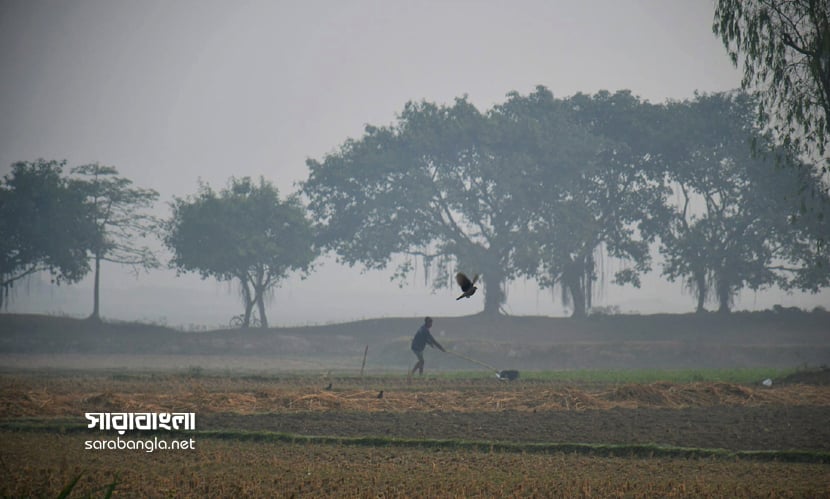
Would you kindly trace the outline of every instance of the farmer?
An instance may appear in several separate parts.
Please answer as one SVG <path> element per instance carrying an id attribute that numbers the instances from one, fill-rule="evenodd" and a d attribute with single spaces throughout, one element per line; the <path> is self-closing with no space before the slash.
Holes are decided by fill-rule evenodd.
<path id="1" fill-rule="evenodd" d="M 433 321 L 431 317 L 425 317 L 423 325 L 419 328 L 414 337 L 411 344 L 411 348 L 418 359 L 418 361 L 409 374 L 410 378 L 417 370 L 421 376 L 423 374 L 424 360 L 423 353 L 427 344 L 444 352 L 445 350 L 435 339 L 431 334 L 429 329 L 432 327 Z"/>

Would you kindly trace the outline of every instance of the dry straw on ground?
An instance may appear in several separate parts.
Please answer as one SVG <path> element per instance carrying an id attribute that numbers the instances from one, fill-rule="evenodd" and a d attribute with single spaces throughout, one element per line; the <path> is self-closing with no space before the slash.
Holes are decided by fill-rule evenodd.
<path id="1" fill-rule="evenodd" d="M 680 384 L 662 382 L 647 384 L 626 384 L 595 389 L 552 385 L 499 385 L 505 388 L 477 387 L 458 389 L 421 387 L 415 390 L 402 385 L 387 386 L 382 399 L 377 397 L 378 390 L 349 387 L 335 390 L 291 383 L 276 383 L 272 386 L 218 383 L 200 380 L 184 380 L 161 387 L 151 384 L 122 387 L 80 383 L 76 388 L 33 382 L 25 379 L 11 380 L 6 378 L 0 392 L 0 411 L 6 418 L 75 416 L 87 412 L 145 412 L 182 411 L 204 413 L 280 413 L 306 411 L 382 411 L 397 412 L 420 411 L 488 412 L 499 411 L 574 411 L 619 408 L 672 408 L 730 406 L 797 405 L 830 406 L 830 386 L 791 385 L 768 388 L 725 383 L 704 382 Z"/>

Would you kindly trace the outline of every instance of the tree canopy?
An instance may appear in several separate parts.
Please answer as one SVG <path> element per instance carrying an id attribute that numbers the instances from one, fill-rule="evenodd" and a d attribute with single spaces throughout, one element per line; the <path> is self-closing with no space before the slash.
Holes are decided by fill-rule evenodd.
<path id="1" fill-rule="evenodd" d="M 451 271 L 446 270 L 451 263 L 471 274 L 483 274 L 488 304 L 496 309 L 504 301 L 500 289 L 511 247 L 503 247 L 501 242 L 509 240 L 510 221 L 496 222 L 496 217 L 511 215 L 497 208 L 494 204 L 509 202 L 501 193 L 494 191 L 499 182 L 483 171 L 489 167 L 482 146 L 482 138 L 487 125 L 486 118 L 463 97 L 447 107 L 429 103 L 407 103 L 396 124 L 386 127 L 367 126 L 361 140 L 349 140 L 335 153 L 326 156 L 322 161 L 308 160 L 309 176 L 301 189 L 310 200 L 309 209 L 319 224 L 320 247 L 336 251 L 339 261 L 352 265 L 360 262 L 367 268 L 384 269 L 396 253 L 422 259 L 427 270 L 438 269 L 437 286 L 447 285 Z M 412 257 L 396 269 L 396 277 L 407 275 L 413 268 Z M 508 180 L 503 174 L 498 180 Z"/>
<path id="2" fill-rule="evenodd" d="M 640 276 L 651 269 L 651 244 L 659 239 L 666 277 L 682 280 L 697 291 L 699 311 L 709 296 L 716 296 L 721 310 L 728 311 L 733 297 L 743 288 L 758 289 L 775 284 L 783 287 L 815 290 L 827 284 L 827 274 L 811 264 L 822 265 L 827 258 L 820 245 L 820 233 L 827 227 L 820 214 L 798 227 L 793 223 L 809 200 L 813 212 L 820 213 L 824 197 L 814 170 L 800 162 L 793 145 L 776 146 L 754 118 L 758 101 L 744 92 L 698 96 L 692 101 L 653 105 L 625 91 L 556 99 L 544 86 L 527 95 L 508 94 L 506 101 L 482 113 L 463 97 L 448 105 L 409 102 L 392 126 L 368 126 L 360 139 L 351 139 L 320 161 L 308 159 L 309 177 L 301 188 L 319 225 L 320 246 L 336 252 L 341 262 L 383 269 L 398 254 L 409 258 L 395 270 L 398 278 L 413 272 L 413 258 L 420 258 L 437 288 L 449 285 L 454 270 L 483 274 L 486 313 L 497 313 L 505 299 L 505 284 L 520 275 L 534 279 L 543 287 L 559 287 L 574 316 L 584 316 L 590 308 L 594 282 L 604 282 L 602 259 L 613 258 L 622 264 L 612 278 L 616 284 L 640 285 Z M 797 199 L 808 188 L 812 197 Z M 775 168 L 786 163 L 794 168 Z"/>
<path id="3" fill-rule="evenodd" d="M 171 266 L 182 272 L 197 272 L 204 278 L 212 277 L 218 280 L 235 280 L 239 283 L 244 306 L 244 327 L 250 326 L 253 309 L 256 304 L 262 328 L 268 326 L 265 305 L 266 296 L 291 270 L 307 270 L 316 256 L 311 225 L 305 216 L 305 211 L 296 196 L 280 200 L 277 188 L 262 178 L 256 183 L 246 177 L 241 179 L 231 178 L 227 187 L 218 193 L 203 183 L 196 195 L 185 198 L 176 198 L 172 204 L 173 216 L 167 221 L 164 242 L 173 253 Z"/>
<path id="4" fill-rule="evenodd" d="M 396 277 L 406 276 L 413 268 L 412 258 L 421 258 L 428 272 L 434 269 L 433 282 L 438 287 L 449 285 L 456 269 L 483 276 L 486 313 L 496 313 L 505 300 L 504 285 L 520 271 L 514 263 L 515 251 L 522 246 L 527 234 L 529 198 L 522 190 L 531 188 L 539 174 L 528 161 L 505 168 L 505 148 L 512 148 L 516 155 L 526 154 L 522 144 L 509 142 L 498 136 L 498 122 L 508 123 L 512 118 L 495 109 L 490 115 L 481 113 L 465 98 L 459 98 L 451 105 L 438 105 L 426 102 L 407 104 L 394 125 L 380 128 L 368 126 L 361 140 L 349 140 L 338 151 L 325 157 L 323 161 L 308 160 L 309 176 L 302 189 L 310 200 L 309 208 L 320 224 L 321 246 L 335 251 L 341 261 L 351 265 L 360 262 L 368 268 L 384 268 L 397 253 L 411 257 L 396 269 Z M 568 133 L 556 115 L 543 123 L 513 122 L 514 127 L 529 126 L 537 128 L 527 132 L 548 137 L 547 142 L 534 140 L 536 146 L 554 150 L 563 143 L 550 128 Z M 545 89 L 527 98 L 538 99 L 540 103 L 553 100 Z M 510 99 L 517 104 L 523 97 L 514 94 Z"/>
<path id="5" fill-rule="evenodd" d="M 823 0 L 718 0 L 714 18 L 713 31 L 720 36 L 734 64 L 743 66 L 742 87 L 747 91 L 756 92 L 760 99 L 758 108 L 762 122 L 776 130 L 786 144 L 792 143 L 804 150 L 815 149 L 829 161 L 826 150 L 830 136 L 830 2 Z"/>
<path id="6" fill-rule="evenodd" d="M 671 280 L 682 278 L 696 295 L 698 313 L 703 311 L 705 302 L 714 297 L 721 312 L 729 312 L 734 296 L 744 287 L 755 290 L 774 285 L 784 288 L 802 287 L 808 282 L 826 282 L 826 272 L 811 265 L 825 257 L 810 244 L 816 241 L 809 224 L 792 224 L 793 218 L 799 215 L 799 197 L 804 190 L 821 183 L 815 171 L 801 164 L 792 148 L 777 147 L 759 128 L 754 118 L 756 100 L 745 93 L 697 95 L 693 100 L 670 104 L 672 127 L 680 131 L 673 139 L 677 155 L 666 172 L 670 185 L 679 195 L 680 202 L 672 207 L 673 215 L 661 228 L 661 252 L 665 259 L 663 273 Z M 780 168 L 786 163 L 793 168 Z"/>
<path id="7" fill-rule="evenodd" d="M 65 161 L 48 161 L 40 159 L 35 161 L 14 163 L 10 174 L 5 176 L 0 184 L 0 278 L 0 305 L 8 301 L 9 291 L 16 281 L 38 272 L 45 271 L 51 274 L 54 282 L 77 282 L 91 270 L 86 255 L 88 250 L 97 244 L 97 232 L 91 216 L 91 208 L 86 202 L 83 192 L 74 187 L 64 174 Z"/>
<path id="8" fill-rule="evenodd" d="M 580 150 L 580 154 L 570 156 L 565 164 L 561 150 L 542 158 L 542 176 L 532 200 L 534 214 L 529 240 L 535 250 L 528 261 L 527 276 L 535 278 L 542 287 L 561 287 L 563 304 L 570 304 L 576 317 L 584 317 L 591 306 L 594 283 L 602 277 L 597 273 L 602 260 L 610 256 L 624 263 L 623 268 L 615 273 L 614 283 L 639 285 L 639 276 L 650 269 L 649 241 L 655 234 L 651 227 L 654 218 L 663 212 L 663 187 L 653 180 L 659 155 L 650 127 L 657 126 L 654 107 L 627 92 L 600 92 L 592 96 L 581 94 L 560 101 L 559 107 L 568 110 L 570 117 L 568 126 L 575 130 L 582 130 L 582 142 L 564 147 L 563 151 Z"/>
<path id="9" fill-rule="evenodd" d="M 397 253 L 422 259 L 427 270 L 435 266 L 434 283 L 437 287 L 449 285 L 452 265 L 458 270 L 483 274 L 486 313 L 497 313 L 505 300 L 505 283 L 523 273 L 537 278 L 540 267 L 551 285 L 561 279 L 570 259 L 579 258 L 580 276 L 586 275 L 585 262 L 599 245 L 606 242 L 616 256 L 627 256 L 640 262 L 648 256 L 627 226 L 637 215 L 620 209 L 620 192 L 638 182 L 617 168 L 613 170 L 628 179 L 620 185 L 609 171 L 624 163 L 610 157 L 623 149 L 602 145 L 609 141 L 592 130 L 597 124 L 577 119 L 579 104 L 556 99 L 544 86 L 525 96 L 512 92 L 504 103 L 483 114 L 463 97 L 446 106 L 425 102 L 407 104 L 394 125 L 383 127 L 368 126 L 362 139 L 346 141 L 339 151 L 319 160 L 308 160 L 309 176 L 302 189 L 310 199 L 309 208 L 320 223 L 321 246 L 335 251 L 346 264 L 360 263 L 369 268 L 384 268 Z M 410 260 L 397 268 L 396 276 L 406 275 L 414 268 Z M 606 196 L 603 208 L 595 207 L 600 190 Z M 603 228 L 590 228 L 598 222 Z M 627 280 L 635 281 L 631 271 Z"/>
<path id="10" fill-rule="evenodd" d="M 158 198 L 156 190 L 134 187 L 132 181 L 118 175 L 117 168 L 95 163 L 76 167 L 71 170 L 74 176 L 73 185 L 85 195 L 85 201 L 91 209 L 90 213 L 97 232 L 96 243 L 91 249 L 91 257 L 94 264 L 93 308 L 91 319 L 100 319 L 100 282 L 101 262 L 105 261 L 132 267 L 135 272 L 156 268 L 160 265 L 153 252 L 147 245 L 140 245 L 139 240 L 144 238 L 158 226 L 158 220 L 147 212 Z"/>

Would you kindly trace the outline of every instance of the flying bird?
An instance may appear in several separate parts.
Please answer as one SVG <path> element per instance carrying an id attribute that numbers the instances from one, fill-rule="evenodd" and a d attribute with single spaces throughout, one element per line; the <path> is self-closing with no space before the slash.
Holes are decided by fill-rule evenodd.
<path id="1" fill-rule="evenodd" d="M 480 275 L 476 274 L 472 281 L 462 272 L 458 272 L 456 275 L 456 280 L 461 289 L 463 293 L 455 300 L 459 300 L 463 298 L 469 298 L 476 292 L 477 288 L 475 285 Z"/>

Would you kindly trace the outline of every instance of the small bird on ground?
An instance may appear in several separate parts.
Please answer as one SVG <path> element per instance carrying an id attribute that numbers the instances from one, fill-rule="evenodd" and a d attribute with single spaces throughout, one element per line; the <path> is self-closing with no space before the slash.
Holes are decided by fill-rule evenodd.
<path id="1" fill-rule="evenodd" d="M 475 285 L 478 279 L 479 275 L 477 273 L 474 277 L 472 281 L 462 272 L 458 272 L 456 275 L 456 280 L 461 289 L 463 293 L 455 300 L 459 300 L 463 298 L 470 298 L 476 292 L 477 288 Z"/>
<path id="2" fill-rule="evenodd" d="M 332 383 L 329 383 L 327 387 L 325 387 L 325 390 L 332 390 Z"/>
<path id="3" fill-rule="evenodd" d="M 377 397 L 378 399 L 382 399 L 383 397 L 383 395 L 384 393 L 382 389 L 378 394 Z"/>

